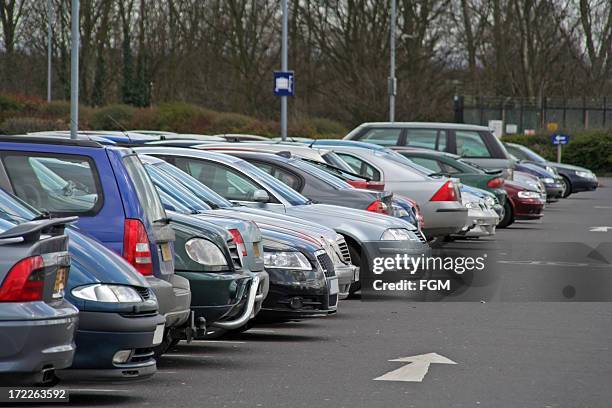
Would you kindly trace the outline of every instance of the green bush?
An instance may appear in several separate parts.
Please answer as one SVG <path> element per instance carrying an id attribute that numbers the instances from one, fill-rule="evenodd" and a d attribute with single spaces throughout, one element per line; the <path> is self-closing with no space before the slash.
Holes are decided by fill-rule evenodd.
<path id="1" fill-rule="evenodd" d="M 212 133 L 245 133 L 247 129 L 256 127 L 257 120 L 246 115 L 235 113 L 228 113 L 224 112 L 217 115 L 212 123 Z"/>
<path id="2" fill-rule="evenodd" d="M 341 138 L 345 136 L 349 131 L 340 123 L 329 119 L 323 118 L 313 118 L 306 121 L 314 128 L 316 135 L 313 135 L 319 138 Z"/>
<path id="3" fill-rule="evenodd" d="M 161 130 L 171 131 L 183 133 L 198 133 L 205 132 L 213 121 L 216 113 L 202 108 L 195 105 L 183 102 L 164 103 L 158 107 L 159 123 Z"/>
<path id="4" fill-rule="evenodd" d="M 95 109 L 91 117 L 91 121 L 90 126 L 95 130 L 120 130 L 127 129 L 135 113 L 136 108 L 126 105 L 111 105 L 97 109 Z"/>
<path id="5" fill-rule="evenodd" d="M 590 130 L 568 134 L 570 135 L 570 141 L 567 145 L 563 146 L 562 157 L 562 162 L 565 163 L 585 167 L 599 174 L 612 174 L 612 129 L 602 129 L 600 130 Z M 517 143 L 528 147 L 549 160 L 556 161 L 556 146 L 552 145 L 551 140 L 551 134 L 538 134 L 536 135 L 518 135 L 504 136 L 503 140 L 506 142 Z"/>
<path id="6" fill-rule="evenodd" d="M 68 126 L 65 122 L 54 120 L 43 119 L 32 117 L 16 117 L 5 120 L 0 126 L 0 133 L 12 135 L 43 131 L 56 130 L 67 130 Z"/>
<path id="7" fill-rule="evenodd" d="M 41 115 L 46 117 L 53 118 L 61 118 L 70 119 L 70 101 L 57 100 L 59 101 L 54 101 L 41 105 L 39 110 Z"/>

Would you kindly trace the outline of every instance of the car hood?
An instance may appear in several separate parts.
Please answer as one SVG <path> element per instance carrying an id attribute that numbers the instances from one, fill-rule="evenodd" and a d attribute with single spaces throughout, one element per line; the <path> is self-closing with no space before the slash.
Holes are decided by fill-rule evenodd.
<path id="1" fill-rule="evenodd" d="M 198 214 L 194 214 L 194 216 L 205 220 L 213 224 L 228 230 L 231 229 L 238 229 L 240 232 L 245 242 L 258 242 L 262 240 L 261 232 L 257 225 L 253 222 L 235 217 L 230 214 L 226 215 L 222 214 L 215 210 L 208 210 Z"/>
<path id="2" fill-rule="evenodd" d="M 71 266 L 67 286 L 67 292 L 75 287 L 85 285 L 97 283 L 117 284 L 144 287 L 149 286 L 145 278 L 139 273 L 126 261 L 120 256 L 103 245 L 94 239 L 83 234 L 73 227 L 65 229 L 69 239 L 69 253 L 71 257 Z"/>
<path id="3" fill-rule="evenodd" d="M 282 231 L 270 230 L 262 227 L 262 233 L 264 237 L 264 250 L 269 250 L 274 249 L 283 251 L 283 250 L 287 251 L 296 250 L 313 255 L 318 250 L 323 249 L 323 247 L 316 243 L 310 240 L 301 238 L 291 234 Z"/>
<path id="4" fill-rule="evenodd" d="M 287 214 L 312 220 L 323 223 L 335 229 L 341 225 L 347 223 L 353 226 L 365 226 L 369 231 L 378 230 L 382 234 L 387 228 L 404 228 L 410 230 L 417 230 L 414 226 L 403 220 L 393 217 L 381 214 L 351 208 L 322 204 L 309 204 L 311 205 L 287 206 Z"/>
<path id="5" fill-rule="evenodd" d="M 558 169 L 562 169 L 576 171 L 591 171 L 588 169 L 583 167 L 567 164 L 552 162 L 547 162 L 547 164 Z"/>

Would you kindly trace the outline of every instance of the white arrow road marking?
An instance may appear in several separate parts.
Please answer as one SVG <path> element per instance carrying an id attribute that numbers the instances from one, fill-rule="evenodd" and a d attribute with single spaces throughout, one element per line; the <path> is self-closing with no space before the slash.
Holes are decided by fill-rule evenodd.
<path id="1" fill-rule="evenodd" d="M 405 362 L 410 363 L 398 369 L 394 370 L 374 379 L 374 380 L 389 381 L 423 382 L 422 381 L 429 369 L 430 364 L 457 364 L 457 363 L 447 358 L 436 353 L 428 353 L 425 354 L 388 360 L 394 362 Z"/>
<path id="2" fill-rule="evenodd" d="M 608 230 L 612 229 L 612 227 L 608 226 L 599 226 L 597 227 L 592 227 L 590 228 L 590 232 L 608 232 Z"/>

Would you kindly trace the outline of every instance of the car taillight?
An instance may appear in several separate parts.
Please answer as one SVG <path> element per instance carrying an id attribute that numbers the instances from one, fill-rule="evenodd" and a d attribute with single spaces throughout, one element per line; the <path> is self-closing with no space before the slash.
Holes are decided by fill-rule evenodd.
<path id="1" fill-rule="evenodd" d="M 423 229 L 425 225 L 424 219 L 420 210 L 420 208 L 418 204 L 415 200 L 406 197 L 406 200 L 410 202 L 413 206 L 415 209 L 415 213 L 417 220 L 419 224 L 419 229 Z"/>
<path id="2" fill-rule="evenodd" d="M 430 201 L 459 201 L 460 199 L 458 194 L 452 181 L 448 180 L 431 198 Z"/>
<path id="3" fill-rule="evenodd" d="M 124 225 L 123 257 L 139 272 L 143 275 L 153 275 L 153 267 L 149 240 L 144 226 L 140 220 L 134 219 L 126 219 Z"/>
<path id="4" fill-rule="evenodd" d="M 493 188 L 497 188 L 501 187 L 504 183 L 504 180 L 501 178 L 494 178 L 490 180 L 489 180 L 487 184 L 488 187 Z"/>
<path id="5" fill-rule="evenodd" d="M 355 188 L 362 189 L 366 189 L 368 188 L 368 184 L 366 181 L 362 180 L 347 180 L 347 183 L 354 187 Z"/>
<path id="6" fill-rule="evenodd" d="M 383 191 L 385 186 L 385 184 L 381 182 L 377 182 L 370 181 L 366 182 L 367 187 L 365 188 L 369 189 Z"/>
<path id="7" fill-rule="evenodd" d="M 235 229 L 230 229 L 229 231 L 233 238 L 233 242 L 236 244 L 237 248 L 242 254 L 242 256 L 247 256 L 247 252 L 246 247 L 244 244 L 244 242 L 239 230 Z"/>
<path id="8" fill-rule="evenodd" d="M 33 256 L 22 260 L 16 263 L 10 270 L 0 287 L 0 302 L 18 302 L 39 301 L 43 299 L 44 279 L 44 264 L 41 256 Z"/>
<path id="9" fill-rule="evenodd" d="M 368 206 L 366 210 L 372 212 L 384 214 L 388 214 L 389 212 L 388 207 L 386 204 L 379 200 L 373 202 Z"/>

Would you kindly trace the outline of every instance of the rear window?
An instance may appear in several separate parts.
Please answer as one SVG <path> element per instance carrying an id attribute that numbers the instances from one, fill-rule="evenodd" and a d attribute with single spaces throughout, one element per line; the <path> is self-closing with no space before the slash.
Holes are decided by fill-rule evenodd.
<path id="1" fill-rule="evenodd" d="M 487 146 L 481 134 L 475 131 L 470 131 L 458 130 L 455 132 L 456 138 L 456 148 L 457 154 L 463 157 L 482 158 L 490 158 L 492 155 Z"/>
<path id="2" fill-rule="evenodd" d="M 93 162 L 88 157 L 75 155 L 60 155 L 29 153 L 4 153 L 2 160 L 15 195 L 33 207 L 53 214 L 74 215 L 91 215 L 97 213 L 102 204 L 102 194 L 98 175 Z"/>
<path id="3" fill-rule="evenodd" d="M 141 205 L 144 210 L 146 216 L 150 222 L 166 219 L 166 214 L 157 192 L 144 167 L 136 155 L 128 155 L 123 158 L 123 162 L 132 182 Z"/>

